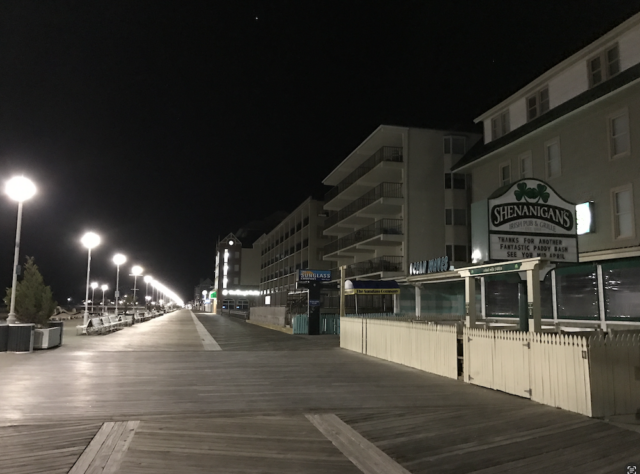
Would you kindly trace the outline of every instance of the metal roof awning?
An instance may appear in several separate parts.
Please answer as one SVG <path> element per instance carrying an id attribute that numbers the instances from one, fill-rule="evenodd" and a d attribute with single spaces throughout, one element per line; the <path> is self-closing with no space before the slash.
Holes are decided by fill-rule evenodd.
<path id="1" fill-rule="evenodd" d="M 393 280 L 386 280 L 382 281 L 378 280 L 345 280 L 345 295 L 376 295 L 399 294 L 400 290 L 398 283 Z"/>

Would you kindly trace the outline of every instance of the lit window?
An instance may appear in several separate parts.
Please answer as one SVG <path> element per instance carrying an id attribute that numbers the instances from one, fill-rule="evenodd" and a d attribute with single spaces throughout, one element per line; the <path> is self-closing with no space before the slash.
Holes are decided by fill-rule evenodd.
<path id="1" fill-rule="evenodd" d="M 543 114 L 549 110 L 549 92 L 547 86 L 533 95 L 527 98 L 527 113 L 528 121 L 532 120 Z"/>
<path id="2" fill-rule="evenodd" d="M 614 219 L 614 237 L 617 239 L 631 238 L 635 236 L 634 212 L 632 192 L 631 184 L 612 191 L 612 199 Z"/>
<path id="3" fill-rule="evenodd" d="M 614 76 L 620 72 L 620 62 L 618 45 L 616 43 L 615 45 L 603 51 L 597 56 L 592 58 L 588 61 L 589 77 L 589 82 L 591 88 Z"/>
<path id="4" fill-rule="evenodd" d="M 510 127 L 509 110 L 505 110 L 496 117 L 492 118 L 491 122 L 492 128 L 492 141 L 505 135 L 510 132 Z"/>
<path id="5" fill-rule="evenodd" d="M 610 153 L 610 158 L 615 158 L 628 153 L 630 148 L 629 135 L 629 120 L 627 111 L 625 110 L 609 118 L 609 131 Z"/>
<path id="6" fill-rule="evenodd" d="M 500 185 L 501 186 L 505 186 L 511 184 L 511 174 L 510 163 L 508 162 L 500 165 L 499 171 Z"/>
<path id="7" fill-rule="evenodd" d="M 531 152 L 527 152 L 519 156 L 520 170 L 520 179 L 530 178 L 533 177 Z"/>
<path id="8" fill-rule="evenodd" d="M 545 143 L 545 152 L 546 162 L 547 178 L 553 178 L 559 176 L 561 173 L 561 158 L 559 141 L 558 139 L 554 139 Z"/>

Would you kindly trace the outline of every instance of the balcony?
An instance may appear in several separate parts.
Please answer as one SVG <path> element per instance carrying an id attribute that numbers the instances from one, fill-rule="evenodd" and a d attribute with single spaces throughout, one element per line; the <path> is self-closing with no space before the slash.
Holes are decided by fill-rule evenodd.
<path id="1" fill-rule="evenodd" d="M 369 158 L 334 187 L 325 194 L 325 202 L 327 203 L 336 197 L 341 193 L 382 162 L 403 162 L 402 147 L 383 147 Z"/>
<path id="2" fill-rule="evenodd" d="M 347 265 L 345 272 L 345 278 L 350 278 L 387 272 L 399 273 L 403 273 L 403 257 L 399 256 L 383 256 L 349 265 Z M 340 280 L 340 269 L 332 269 L 331 280 Z"/>
<path id="3" fill-rule="evenodd" d="M 368 240 L 378 236 L 391 235 L 401 236 L 403 233 L 403 223 L 402 219 L 382 219 L 370 225 L 359 229 L 351 233 L 328 244 L 324 248 L 324 253 L 325 257 L 330 254 L 347 248 L 354 245 Z"/>
<path id="4" fill-rule="evenodd" d="M 325 220 L 325 229 L 329 228 L 341 221 L 354 214 L 382 198 L 402 198 L 402 183 L 385 183 L 380 184 L 351 203 Z"/>

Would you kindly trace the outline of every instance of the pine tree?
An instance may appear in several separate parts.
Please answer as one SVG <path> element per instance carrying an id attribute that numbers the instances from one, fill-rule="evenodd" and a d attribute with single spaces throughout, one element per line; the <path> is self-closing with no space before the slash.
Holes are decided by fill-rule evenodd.
<path id="1" fill-rule="evenodd" d="M 17 319 L 22 323 L 33 323 L 40 326 L 46 326 L 49 319 L 52 315 L 58 303 L 53 300 L 52 289 L 44 284 L 43 278 L 38 269 L 33 257 L 27 257 L 22 280 L 17 283 L 16 290 L 15 310 Z M 7 296 L 3 299 L 9 308 L 11 299 L 11 288 L 7 288 Z"/>

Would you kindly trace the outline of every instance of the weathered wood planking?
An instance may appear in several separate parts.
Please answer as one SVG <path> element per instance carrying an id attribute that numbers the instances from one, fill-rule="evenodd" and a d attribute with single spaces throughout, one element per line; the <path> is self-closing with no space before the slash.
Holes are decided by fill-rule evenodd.
<path id="1" fill-rule="evenodd" d="M 126 422 L 107 422 L 102 425 L 101 428 L 69 472 L 69 474 L 115 474 L 119 472 L 121 463 L 135 434 L 140 421 L 128 421 Z"/>
<path id="2" fill-rule="evenodd" d="M 100 428 L 100 423 L 73 423 L 61 421 L 54 424 L 34 425 L 24 425 L 0 427 L 0 471 L 4 474 L 26 474 L 68 472 L 94 436 Z"/>

